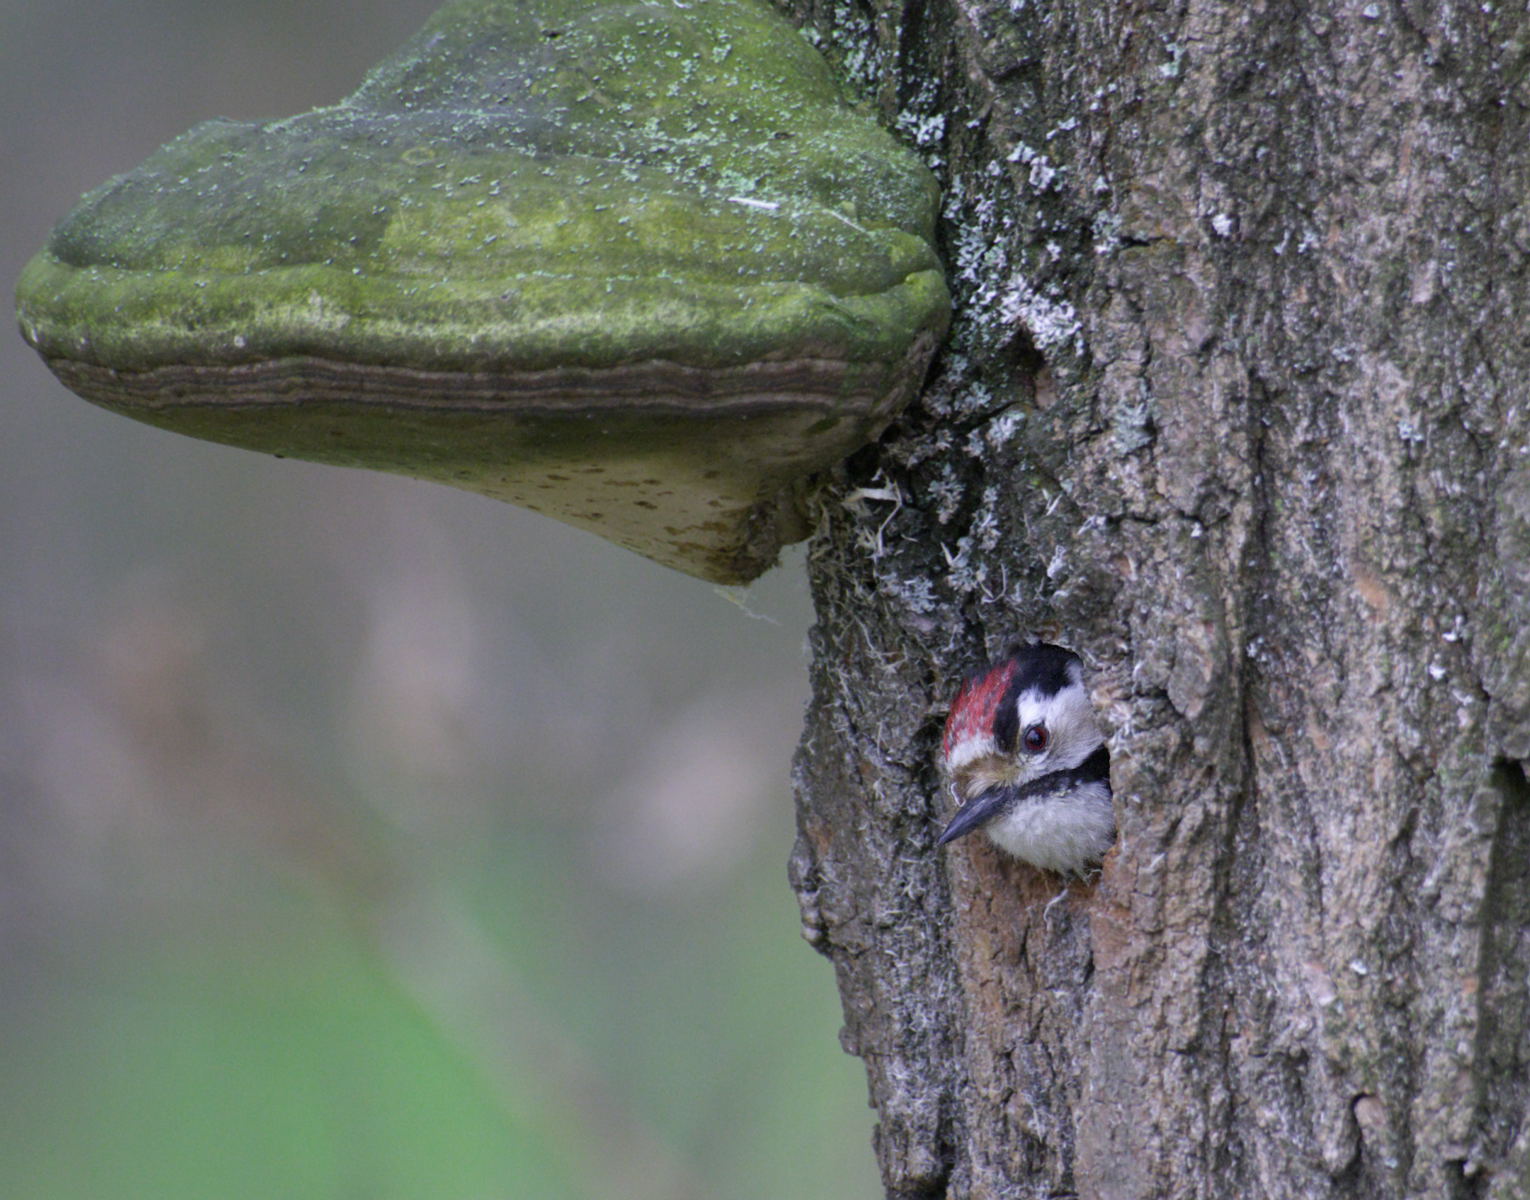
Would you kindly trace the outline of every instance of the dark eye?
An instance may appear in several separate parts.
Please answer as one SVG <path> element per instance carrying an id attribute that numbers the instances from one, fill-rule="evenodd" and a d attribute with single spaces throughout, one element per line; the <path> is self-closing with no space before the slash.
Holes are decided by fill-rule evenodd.
<path id="1" fill-rule="evenodd" d="M 1042 752 L 1047 748 L 1050 739 L 1048 731 L 1044 725 L 1036 724 L 1028 727 L 1023 733 L 1023 745 L 1026 751 L 1034 754 Z"/>

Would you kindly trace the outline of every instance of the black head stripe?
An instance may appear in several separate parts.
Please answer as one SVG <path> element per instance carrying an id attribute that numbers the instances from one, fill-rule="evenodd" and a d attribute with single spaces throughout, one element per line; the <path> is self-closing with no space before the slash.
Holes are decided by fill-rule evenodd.
<path id="1" fill-rule="evenodd" d="M 1068 790 L 1077 786 L 1102 782 L 1109 788 L 1109 750 L 1102 742 L 1078 767 L 1055 771 L 1013 789 L 1015 802 L 1021 802 L 1037 797 Z"/>
<path id="2" fill-rule="evenodd" d="M 1073 769 L 1074 782 L 1081 783 L 1104 782 L 1109 785 L 1110 758 L 1107 746 L 1103 742 L 1077 767 Z"/>
<path id="3" fill-rule="evenodd" d="M 1020 689 L 1018 685 L 1021 677 L 1019 673 L 1011 682 L 999 704 L 995 713 L 993 733 L 997 748 L 1003 753 L 1013 754 L 1017 748 L 1019 732 L 1019 719 L 1017 701 Z"/>
<path id="4" fill-rule="evenodd" d="M 1072 651 L 1050 644 L 1038 642 L 1014 647 L 1009 656 L 1019 664 L 995 715 L 993 732 L 997 748 L 1004 753 L 1015 753 L 1020 732 L 1017 700 L 1022 693 L 1033 690 L 1047 696 L 1056 695 L 1081 678 L 1080 659 Z"/>
<path id="5" fill-rule="evenodd" d="M 1040 642 L 1019 648 L 1015 655 L 1021 664 L 1015 678 L 1015 694 L 1033 689 L 1045 695 L 1056 695 L 1081 677 L 1080 660 L 1074 652 L 1055 645 Z"/>

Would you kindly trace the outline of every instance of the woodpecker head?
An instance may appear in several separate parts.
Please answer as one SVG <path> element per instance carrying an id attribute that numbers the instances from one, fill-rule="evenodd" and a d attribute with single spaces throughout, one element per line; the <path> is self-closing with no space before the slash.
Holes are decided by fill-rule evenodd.
<path id="1" fill-rule="evenodd" d="M 1081 659 L 1073 652 L 1055 645 L 1038 642 L 1013 648 L 1005 658 L 965 680 L 952 704 L 943 736 L 943 765 L 959 809 L 937 841 L 942 845 L 981 827 L 1000 848 L 1040 868 L 1077 875 L 1099 861 L 1114 839 L 1108 752 L 1084 682 Z"/>

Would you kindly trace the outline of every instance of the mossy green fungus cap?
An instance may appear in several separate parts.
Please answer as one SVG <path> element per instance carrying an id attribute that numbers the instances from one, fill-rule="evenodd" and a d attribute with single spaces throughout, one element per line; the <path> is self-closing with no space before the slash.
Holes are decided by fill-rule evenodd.
<path id="1" fill-rule="evenodd" d="M 770 565 L 782 543 L 805 535 L 800 503 L 808 478 L 872 439 L 916 389 L 948 319 L 948 296 L 931 242 L 937 188 L 917 159 L 845 100 L 824 61 L 795 29 L 758 0 L 460 0 L 447 6 L 341 104 L 272 123 L 205 122 L 83 198 L 25 270 L 17 290 L 22 333 L 67 386 L 100 405 L 171 430 L 267 452 L 429 478 L 542 510 L 688 573 L 722 582 L 745 582 Z"/>

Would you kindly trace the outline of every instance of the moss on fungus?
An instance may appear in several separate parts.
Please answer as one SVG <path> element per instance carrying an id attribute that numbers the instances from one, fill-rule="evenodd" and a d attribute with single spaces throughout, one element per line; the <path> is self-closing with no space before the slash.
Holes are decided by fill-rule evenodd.
<path id="1" fill-rule="evenodd" d="M 915 389 L 946 324 L 949 299 L 932 244 L 937 191 L 918 159 L 847 102 L 819 54 L 759 0 L 629 3 L 612 0 L 463 0 L 446 6 L 341 104 L 271 123 L 205 122 L 83 198 L 25 270 L 17 290 L 21 330 L 68 386 L 104 406 L 181 432 L 277 453 L 418 475 L 534 506 L 698 576 L 733 581 L 756 575 L 801 528 L 794 501 L 804 479 L 872 438 Z M 627 485 L 620 496 L 551 481 L 579 464 L 598 466 Z"/>

